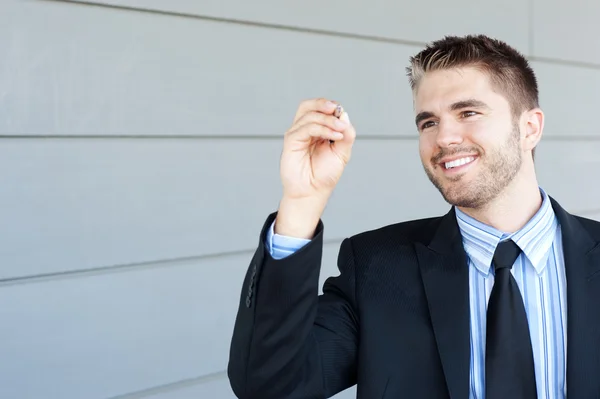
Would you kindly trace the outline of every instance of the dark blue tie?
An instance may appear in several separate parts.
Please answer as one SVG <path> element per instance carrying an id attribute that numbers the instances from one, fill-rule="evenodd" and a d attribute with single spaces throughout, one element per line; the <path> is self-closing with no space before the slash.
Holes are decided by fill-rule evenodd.
<path id="1" fill-rule="evenodd" d="M 537 399 L 536 382 L 532 347 L 527 318 L 522 297 L 517 284 L 511 273 L 511 268 L 521 251 L 514 241 L 510 240 L 499 243 L 494 254 L 493 263 L 495 267 L 495 279 L 488 305 L 487 315 L 486 360 L 485 364 L 486 392 L 486 399 Z"/>

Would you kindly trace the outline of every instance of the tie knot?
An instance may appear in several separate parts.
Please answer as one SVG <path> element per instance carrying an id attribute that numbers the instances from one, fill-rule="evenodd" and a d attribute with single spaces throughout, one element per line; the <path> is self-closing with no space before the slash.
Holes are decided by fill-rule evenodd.
<path id="1" fill-rule="evenodd" d="M 521 252 L 521 250 L 516 243 L 512 240 L 507 240 L 499 243 L 496 249 L 493 257 L 493 261 L 496 269 L 505 268 L 511 268 Z"/>

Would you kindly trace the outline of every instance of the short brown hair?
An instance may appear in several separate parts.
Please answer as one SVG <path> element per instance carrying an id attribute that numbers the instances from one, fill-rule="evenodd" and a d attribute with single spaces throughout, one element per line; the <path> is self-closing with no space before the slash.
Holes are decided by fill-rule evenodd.
<path id="1" fill-rule="evenodd" d="M 484 35 L 468 35 L 463 37 L 453 36 L 447 36 L 426 46 L 422 51 L 410 58 L 410 65 L 406 70 L 412 90 L 417 89 L 424 74 L 429 71 L 463 67 L 474 67 L 489 75 L 492 85 L 509 100 L 514 118 L 518 117 L 522 112 L 538 107 L 539 105 L 537 80 L 533 70 L 524 56 L 515 49 L 504 42 Z"/>

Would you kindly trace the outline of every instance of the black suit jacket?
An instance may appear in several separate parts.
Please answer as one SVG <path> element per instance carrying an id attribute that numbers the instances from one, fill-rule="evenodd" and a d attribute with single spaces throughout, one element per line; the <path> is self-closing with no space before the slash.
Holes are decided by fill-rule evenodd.
<path id="1" fill-rule="evenodd" d="M 299 251 L 284 259 L 274 260 L 264 247 L 266 232 L 277 214 L 270 215 L 263 226 L 258 247 L 252 259 L 245 279 L 231 343 L 228 374 L 233 391 L 239 398 L 256 399 L 327 398 L 357 383 L 357 398 L 438 398 L 469 399 L 470 365 L 468 265 L 453 207 L 445 216 L 395 224 L 344 239 L 337 259 L 340 275 L 326 280 L 322 296 L 317 295 L 323 241 L 323 224 L 319 222 L 314 239 Z M 567 281 L 567 387 L 569 399 L 600 398 L 600 223 L 568 214 L 555 200 L 550 199 L 562 228 Z"/>

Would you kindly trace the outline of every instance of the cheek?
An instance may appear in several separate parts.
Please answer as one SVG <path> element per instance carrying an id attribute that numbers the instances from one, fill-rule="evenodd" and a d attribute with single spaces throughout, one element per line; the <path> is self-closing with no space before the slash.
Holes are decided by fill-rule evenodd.
<path id="1" fill-rule="evenodd" d="M 465 123 L 462 127 L 463 135 L 466 139 L 479 140 L 484 140 L 488 137 L 493 136 L 493 126 L 483 120 L 477 120 L 469 123 Z"/>
<path id="2" fill-rule="evenodd" d="M 491 146 L 493 147 L 505 141 L 512 132 L 512 125 L 508 125 L 504 123 L 499 123 L 488 120 L 480 120 L 465 126 L 465 137 L 473 143 L 482 147 Z"/>
<path id="3" fill-rule="evenodd" d="M 421 135 L 419 138 L 419 153 L 420 157 L 423 162 L 428 161 L 432 158 L 434 146 L 432 144 L 430 138 L 425 135 Z"/>

